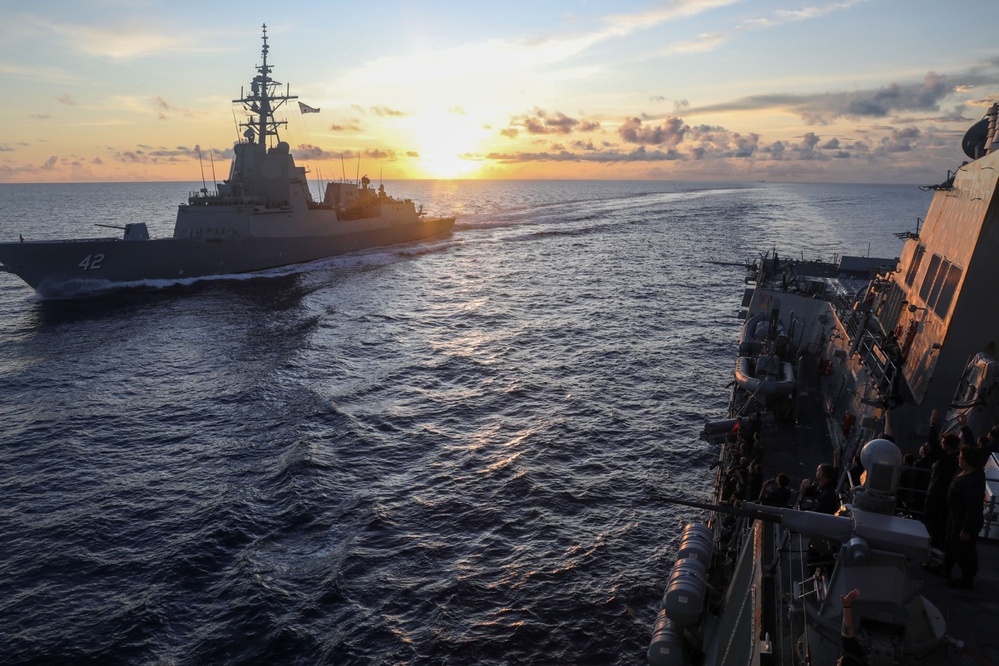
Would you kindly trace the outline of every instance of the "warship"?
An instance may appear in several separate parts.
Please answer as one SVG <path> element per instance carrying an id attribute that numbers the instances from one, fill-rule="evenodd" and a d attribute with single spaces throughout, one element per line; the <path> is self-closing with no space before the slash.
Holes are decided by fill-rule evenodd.
<path id="1" fill-rule="evenodd" d="M 655 492 L 654 499 L 699 510 L 678 535 L 675 563 L 664 574 L 664 590 L 646 657 L 652 665 L 748 666 L 769 664 L 827 666 L 846 662 L 876 665 L 999 664 L 999 641 L 991 624 L 999 591 L 999 520 L 994 501 L 999 492 L 999 461 L 987 436 L 999 422 L 999 349 L 999 309 L 995 289 L 999 279 L 999 105 L 995 105 L 965 135 L 962 148 L 969 159 L 936 186 L 928 212 L 915 229 L 894 234 L 904 242 L 899 258 L 840 257 L 830 261 L 791 260 L 769 251 L 748 264 L 740 316 L 744 318 L 726 417 L 706 423 L 701 437 L 718 457 L 710 502 Z M 928 438 L 936 411 L 940 433 L 963 431 L 988 450 L 981 530 L 977 536 L 979 568 L 971 590 L 933 573 L 943 554 L 933 546 L 923 521 L 927 469 L 911 461 Z M 835 514 L 808 510 L 809 479 L 835 476 Z M 786 489 L 773 506 L 763 498 L 778 474 Z M 844 604 L 852 609 L 844 624 Z M 857 633 L 848 639 L 845 624 Z"/>
<path id="2" fill-rule="evenodd" d="M 298 99 L 271 77 L 267 31 L 264 24 L 261 62 L 249 87 L 237 100 L 246 112 L 242 139 L 236 143 L 228 177 L 211 191 L 207 186 L 189 196 L 186 204 L 179 205 L 173 237 L 151 239 L 145 222 L 124 223 L 122 237 L 66 240 L 23 240 L 0 243 L 0 269 L 18 276 L 43 297 L 69 297 L 156 280 L 176 281 L 209 276 L 246 273 L 306 262 L 375 247 L 418 241 L 448 234 L 453 228 L 455 217 L 428 217 L 409 199 L 400 200 L 387 195 L 382 185 L 375 190 L 366 176 L 358 182 L 327 182 L 322 202 L 312 199 L 305 168 L 296 165 L 288 143 L 280 139 L 278 130 L 288 122 L 275 120 L 275 112 L 288 101 Z"/>

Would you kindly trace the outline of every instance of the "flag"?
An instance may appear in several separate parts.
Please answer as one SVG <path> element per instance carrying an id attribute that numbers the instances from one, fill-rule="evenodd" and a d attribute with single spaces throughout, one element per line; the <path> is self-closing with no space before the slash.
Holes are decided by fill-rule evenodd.
<path id="1" fill-rule="evenodd" d="M 301 114 L 312 113 L 319 113 L 321 109 L 311 107 L 301 102 L 298 102 L 299 107 Z"/>

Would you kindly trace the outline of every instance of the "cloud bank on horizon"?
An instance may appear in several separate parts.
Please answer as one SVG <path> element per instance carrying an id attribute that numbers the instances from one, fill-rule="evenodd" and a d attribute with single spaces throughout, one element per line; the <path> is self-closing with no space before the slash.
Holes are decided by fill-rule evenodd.
<path id="1" fill-rule="evenodd" d="M 338 173 L 345 158 L 374 163 L 389 177 L 768 179 L 892 182 L 915 182 L 937 177 L 961 160 L 960 137 L 999 97 L 999 51 L 967 26 L 994 24 L 999 6 L 990 0 L 968 0 L 958 9 L 920 0 L 818 0 L 812 4 L 787 0 L 677 0 L 645 3 L 623 12 L 617 3 L 556 1 L 542 5 L 384 2 L 370 8 L 301 3 L 268 23 L 269 58 L 276 80 L 293 82 L 291 92 L 323 113 L 302 116 L 290 105 L 283 109 L 289 122 L 283 137 L 315 172 Z M 224 109 L 250 81 L 260 60 L 260 25 L 274 9 L 254 0 L 243 4 L 237 21 L 227 9 L 173 3 L 169 12 L 146 5 L 82 2 L 68 7 L 41 0 L 25 9 L 0 8 L 0 80 L 13 94 L 1 110 L 6 131 L 0 134 L 0 182 L 71 180 L 197 180 L 201 159 L 229 160 L 242 111 Z"/>

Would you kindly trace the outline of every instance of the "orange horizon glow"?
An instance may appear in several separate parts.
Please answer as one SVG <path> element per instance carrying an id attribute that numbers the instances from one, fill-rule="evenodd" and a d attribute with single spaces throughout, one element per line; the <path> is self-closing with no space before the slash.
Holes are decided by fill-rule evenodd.
<path id="1" fill-rule="evenodd" d="M 290 144 L 297 163 L 321 180 L 357 178 L 359 170 L 384 179 L 677 180 L 920 183 L 938 182 L 962 161 L 961 137 L 999 95 L 999 59 L 965 48 L 958 11 L 932 16 L 934 40 L 914 46 L 905 36 L 926 27 L 919 11 L 900 16 L 864 0 L 839 0 L 795 10 L 722 0 L 679 0 L 626 9 L 563 3 L 520 5 L 515 1 L 501 11 L 446 2 L 397 14 L 350 6 L 338 9 L 339 49 L 329 50 L 327 22 L 286 18 L 269 28 L 269 57 L 275 79 L 320 113 L 301 115 L 293 104 L 281 108 L 282 138 Z M 225 8 L 207 5 L 197 18 L 151 6 L 112 9 L 69 5 L 58 14 L 0 8 L 0 85 L 13 93 L 0 110 L 0 183 L 63 182 L 205 182 L 225 180 L 242 110 L 230 111 L 231 101 L 248 86 L 261 52 L 261 29 L 257 20 L 233 23 Z M 840 36 L 846 28 L 858 36 L 849 50 L 842 50 Z M 999 16 L 997 5 L 980 9 L 982 23 Z M 246 14 L 266 13 L 264 4 L 249 0 Z M 512 17 L 530 11 L 531 25 Z M 323 17 L 328 8 L 316 4 L 311 12 Z"/>

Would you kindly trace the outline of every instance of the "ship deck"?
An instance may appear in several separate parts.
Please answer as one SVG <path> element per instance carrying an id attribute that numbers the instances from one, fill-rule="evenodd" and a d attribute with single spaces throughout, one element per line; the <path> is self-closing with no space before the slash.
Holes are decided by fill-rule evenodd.
<path id="1" fill-rule="evenodd" d="M 947 625 L 947 641 L 933 654 L 919 663 L 926 666 L 999 664 L 999 635 L 996 631 L 994 618 L 999 610 L 999 540 L 979 540 L 980 570 L 972 591 L 950 589 L 944 585 L 944 579 L 914 566 L 914 576 L 923 583 L 922 594 L 943 613 Z M 765 419 L 761 425 L 764 452 L 761 459 L 766 480 L 772 478 L 780 471 L 789 475 L 795 501 L 802 478 L 814 479 L 816 467 L 821 463 L 833 462 L 833 445 L 820 395 L 818 372 L 800 374 L 794 420 L 773 421 Z M 802 613 L 787 612 L 795 581 L 805 569 L 802 543 L 793 537 L 783 542 L 781 575 L 778 580 L 776 594 L 782 606 L 779 616 L 783 625 L 774 637 L 775 663 L 793 665 L 793 636 L 801 633 Z M 804 363 L 801 368 L 814 368 L 815 364 Z M 774 537 L 781 538 L 779 531 Z"/>

